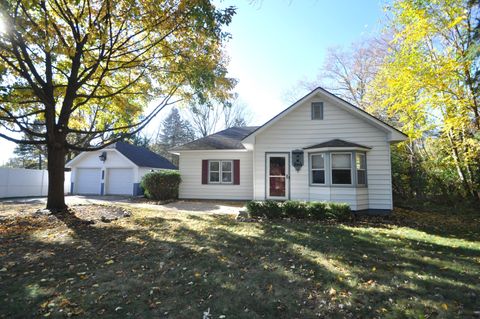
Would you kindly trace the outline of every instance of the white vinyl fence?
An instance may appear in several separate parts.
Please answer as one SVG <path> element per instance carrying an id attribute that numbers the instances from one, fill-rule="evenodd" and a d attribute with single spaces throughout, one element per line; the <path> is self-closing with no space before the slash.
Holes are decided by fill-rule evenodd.
<path id="1" fill-rule="evenodd" d="M 0 168 L 0 198 L 17 197 L 42 196 L 46 196 L 48 189 L 48 174 L 47 170 L 26 169 L 16 168 Z M 65 193 L 70 193 L 70 172 L 65 172 L 65 180 L 64 187 Z"/>

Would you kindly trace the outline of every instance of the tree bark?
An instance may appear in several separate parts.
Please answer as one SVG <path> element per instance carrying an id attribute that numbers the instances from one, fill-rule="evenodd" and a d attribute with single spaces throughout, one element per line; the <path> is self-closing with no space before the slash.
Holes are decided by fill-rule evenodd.
<path id="1" fill-rule="evenodd" d="M 64 189 L 65 171 L 65 155 L 66 153 L 64 143 L 55 142 L 57 143 L 49 143 L 48 148 L 48 175 L 49 179 L 48 186 L 48 190 L 47 209 L 51 210 L 56 212 L 65 210 L 67 207 L 65 203 Z"/>

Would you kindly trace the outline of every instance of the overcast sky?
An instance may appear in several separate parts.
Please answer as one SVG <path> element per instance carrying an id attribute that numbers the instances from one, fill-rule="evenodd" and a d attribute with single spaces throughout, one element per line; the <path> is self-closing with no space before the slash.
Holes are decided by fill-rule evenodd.
<path id="1" fill-rule="evenodd" d="M 333 46 L 349 46 L 352 42 L 360 41 L 381 30 L 385 0 L 334 0 L 265 0 L 261 1 L 233 0 L 224 1 L 218 0 L 218 6 L 223 7 L 233 5 L 237 7 L 237 13 L 228 29 L 232 36 L 227 46 L 227 51 L 230 58 L 229 69 L 230 76 L 238 79 L 239 83 L 236 88 L 241 100 L 246 104 L 253 115 L 251 125 L 260 125 L 291 104 L 291 98 L 288 93 L 303 79 L 314 79 L 323 63 L 326 49 Z M 11 156 L 15 145 L 0 138 L 0 165 L 6 162 Z M 161 120 L 169 110 L 165 110 L 153 124 L 148 128 L 148 132 L 153 132 Z"/>

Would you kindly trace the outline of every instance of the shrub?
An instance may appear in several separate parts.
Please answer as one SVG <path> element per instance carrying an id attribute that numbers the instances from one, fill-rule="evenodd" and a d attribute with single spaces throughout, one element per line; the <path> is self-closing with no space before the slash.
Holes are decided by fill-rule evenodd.
<path id="1" fill-rule="evenodd" d="M 283 203 L 282 208 L 284 218 L 285 217 L 292 217 L 301 219 L 303 218 L 307 218 L 308 216 L 307 204 L 304 202 L 292 200 L 291 201 L 287 201 Z"/>
<path id="2" fill-rule="evenodd" d="M 349 205 L 344 203 L 304 202 L 292 200 L 281 203 L 276 201 L 268 200 L 266 201 L 251 201 L 246 204 L 247 210 L 251 217 L 258 218 L 265 218 L 272 219 L 284 217 L 291 217 L 299 219 L 306 218 L 310 218 L 318 220 L 323 220 L 328 219 L 332 220 L 345 221 L 351 219 L 351 211 Z"/>
<path id="3" fill-rule="evenodd" d="M 263 211 L 262 202 L 256 201 L 249 201 L 248 203 L 247 201 L 246 207 L 247 211 L 251 217 L 256 218 L 260 217 L 264 217 L 263 215 Z"/>
<path id="4" fill-rule="evenodd" d="M 144 190 L 145 196 L 152 199 L 159 200 L 177 199 L 178 195 L 179 185 L 181 181 L 180 173 L 175 170 L 162 170 L 153 172 L 147 174 L 142 178 L 141 185 Z"/>
<path id="5" fill-rule="evenodd" d="M 258 218 L 267 218 L 271 219 L 278 218 L 282 217 L 282 210 L 281 203 L 270 200 L 265 201 L 251 201 L 246 204 L 247 210 L 251 217 Z"/>
<path id="6" fill-rule="evenodd" d="M 346 221 L 350 219 L 351 217 L 351 210 L 349 205 L 345 203 L 333 203 L 333 202 L 328 204 L 327 217 L 327 218 L 336 220 L 341 221 Z"/>
<path id="7" fill-rule="evenodd" d="M 323 220 L 327 218 L 327 212 L 328 208 L 326 203 L 322 202 L 310 202 L 308 205 L 308 209 L 309 215 L 311 218 L 319 220 Z"/>
<path id="8" fill-rule="evenodd" d="M 283 215 L 282 204 L 279 202 L 271 200 L 267 200 L 265 201 L 264 201 L 262 206 L 263 214 L 264 214 L 266 218 L 272 219 L 284 217 L 281 215 Z"/>

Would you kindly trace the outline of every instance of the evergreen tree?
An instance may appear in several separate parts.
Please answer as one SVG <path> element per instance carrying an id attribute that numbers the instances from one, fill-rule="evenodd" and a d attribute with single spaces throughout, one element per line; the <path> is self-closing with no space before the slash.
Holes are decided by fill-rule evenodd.
<path id="1" fill-rule="evenodd" d="M 14 154 L 16 155 L 16 159 L 10 163 L 16 163 L 15 167 L 16 166 L 24 168 L 35 169 L 45 169 L 46 159 L 46 152 L 44 148 L 38 145 L 22 144 L 18 144 L 14 150 Z"/>
<path id="2" fill-rule="evenodd" d="M 183 120 L 177 108 L 173 108 L 171 112 L 163 122 L 163 127 L 161 139 L 162 143 L 170 147 L 173 147 L 187 143 L 195 139 L 195 134 L 193 130 L 189 121 Z"/>
<path id="3" fill-rule="evenodd" d="M 174 147 L 187 143 L 195 139 L 195 133 L 189 121 L 182 118 L 177 108 L 173 108 L 169 115 L 165 119 L 162 124 L 162 131 L 157 135 L 156 142 L 151 148 L 156 152 L 167 158 L 176 165 L 178 165 L 178 156 L 174 154 L 169 153 L 169 150 Z"/>

